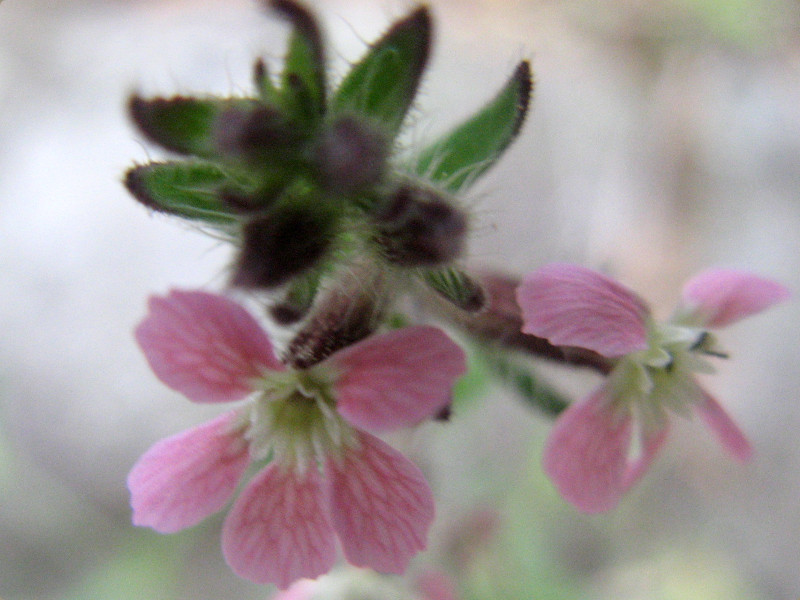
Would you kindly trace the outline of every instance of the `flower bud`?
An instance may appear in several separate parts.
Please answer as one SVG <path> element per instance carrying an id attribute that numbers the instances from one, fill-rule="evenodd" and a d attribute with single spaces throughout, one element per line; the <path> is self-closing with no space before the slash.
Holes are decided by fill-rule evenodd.
<path id="1" fill-rule="evenodd" d="M 286 282 L 294 276 L 313 266 L 326 253 L 330 240 L 330 222 L 320 213 L 297 207 L 280 206 L 263 215 L 254 218 L 244 225 L 242 232 L 242 246 L 231 283 L 235 286 L 251 288 L 273 288 Z"/>
<path id="2" fill-rule="evenodd" d="M 299 135 L 289 124 L 282 113 L 277 108 L 264 105 L 253 108 L 230 108 L 221 112 L 216 119 L 214 129 L 216 145 L 221 153 L 237 158 L 242 158 L 252 162 L 277 161 L 282 163 L 298 151 L 301 140 Z"/>
<path id="3" fill-rule="evenodd" d="M 393 195 L 383 209 L 375 215 L 377 233 L 375 239 L 388 261 L 403 266 L 433 266 L 452 261 L 459 256 L 463 248 L 464 238 L 467 228 L 467 220 L 465 215 L 453 206 L 442 196 L 432 190 L 403 185 Z"/>
<path id="4" fill-rule="evenodd" d="M 380 277 L 372 277 L 362 272 L 354 272 L 348 275 L 316 302 L 312 314 L 288 345 L 284 358 L 285 362 L 295 368 L 307 368 L 323 360 L 335 352 L 372 334 L 381 320 L 381 316 L 385 307 L 380 292 L 375 293 L 381 286 Z"/>
<path id="5" fill-rule="evenodd" d="M 388 151 L 386 142 L 380 134 L 364 122 L 352 117 L 342 117 L 329 126 L 323 133 L 314 153 L 314 161 L 321 182 L 327 189 L 345 194 L 353 192 L 378 182 L 383 174 Z"/>

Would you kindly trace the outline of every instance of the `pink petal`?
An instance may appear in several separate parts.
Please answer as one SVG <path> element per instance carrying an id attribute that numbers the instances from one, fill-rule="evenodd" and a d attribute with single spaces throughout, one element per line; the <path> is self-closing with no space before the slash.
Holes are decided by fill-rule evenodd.
<path id="1" fill-rule="evenodd" d="M 333 355 L 330 361 L 341 374 L 335 384 L 338 400 L 337 409 L 352 425 L 370 430 L 379 431 L 414 425 L 436 414 L 451 401 L 451 391 L 456 379 L 466 371 L 465 353 L 440 328 L 420 326 L 406 328 L 368 338 Z"/>
<path id="2" fill-rule="evenodd" d="M 302 474 L 273 462 L 253 478 L 236 501 L 225 522 L 222 535 L 223 552 L 232 570 L 240 576 L 257 583 L 273 583 L 283 590 L 300 578 L 314 578 L 329 571 L 336 560 L 335 535 L 331 525 L 328 498 L 316 465 L 309 465 Z"/>
<path id="3" fill-rule="evenodd" d="M 683 288 L 683 300 L 689 310 L 695 313 L 700 318 L 702 326 L 721 327 L 763 310 L 774 304 L 787 299 L 790 295 L 790 291 L 779 283 L 748 273 L 734 270 L 714 269 L 696 275 Z"/>
<path id="4" fill-rule="evenodd" d="M 150 313 L 136 329 L 136 337 L 152 369 L 162 382 L 196 402 L 222 402 L 240 399 L 252 391 L 251 380 L 262 375 L 265 369 L 282 370 L 283 366 L 277 361 L 267 335 L 251 315 L 239 305 L 226 297 L 198 291 L 189 292 L 173 290 L 167 297 L 151 297 L 149 304 Z"/>
<path id="5" fill-rule="evenodd" d="M 359 432 L 360 447 L 348 451 L 341 461 L 331 458 L 327 461 L 327 475 L 331 483 L 333 524 L 338 534 L 347 560 L 352 564 L 371 568 L 381 572 L 402 573 L 413 556 L 425 548 L 428 530 L 434 518 L 434 504 L 431 490 L 419 469 L 401 454 L 378 439 L 364 432 Z"/>
<path id="6" fill-rule="evenodd" d="M 577 265 L 563 264 L 551 264 L 525 277 L 517 292 L 517 299 L 523 315 L 523 332 L 548 339 L 552 344 L 585 348 L 613 358 L 646 348 L 647 344 L 647 334 L 645 322 L 648 312 L 646 305 L 638 296 L 610 278 Z"/>
<path id="7" fill-rule="evenodd" d="M 706 424 L 712 431 L 725 449 L 738 460 L 744 462 L 752 456 L 752 449 L 744 434 L 716 400 L 707 393 L 703 392 L 703 403 L 696 406 L 696 411 Z"/>
<path id="8" fill-rule="evenodd" d="M 127 479 L 135 525 L 149 526 L 162 533 L 170 533 L 192 526 L 222 508 L 233 493 L 249 462 L 247 446 L 239 432 L 230 430 L 236 413 L 229 412 L 207 423 L 157 442 L 136 463 Z"/>
<path id="9" fill-rule="evenodd" d="M 423 600 L 457 600 L 458 596 L 456 592 L 456 587 L 452 579 L 440 571 L 427 571 L 417 578 L 417 585 Z"/>
<path id="10" fill-rule="evenodd" d="M 629 414 L 623 416 L 616 414 L 606 387 L 601 387 L 583 401 L 573 404 L 558 418 L 547 440 L 543 455 L 544 470 L 553 481 L 562 496 L 580 510 L 589 513 L 601 512 L 614 508 L 626 490 L 627 459 L 632 435 L 632 420 Z"/>
<path id="11" fill-rule="evenodd" d="M 303 579 L 295 582 L 288 588 L 271 597 L 271 600 L 313 600 L 315 593 L 320 589 L 317 580 Z"/>

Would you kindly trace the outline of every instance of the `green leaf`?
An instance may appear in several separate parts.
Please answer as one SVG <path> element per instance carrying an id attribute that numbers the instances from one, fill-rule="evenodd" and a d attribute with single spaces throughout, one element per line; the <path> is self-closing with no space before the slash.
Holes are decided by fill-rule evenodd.
<path id="1" fill-rule="evenodd" d="M 530 66 L 527 61 L 522 61 L 506 85 L 494 99 L 476 114 L 455 128 L 423 151 L 418 158 L 414 171 L 444 185 L 449 191 L 458 191 L 469 186 L 482 174 L 492 166 L 519 133 L 528 109 L 532 85 Z"/>
<path id="2" fill-rule="evenodd" d="M 254 102 L 246 99 L 196 98 L 178 96 L 170 98 L 144 99 L 134 94 L 129 100 L 129 112 L 136 125 L 149 139 L 168 150 L 187 155 L 193 155 L 205 158 L 212 158 L 218 156 L 215 132 L 215 126 L 218 115 L 225 110 L 235 107 L 241 108 L 253 106 Z"/>
<path id="3" fill-rule="evenodd" d="M 282 75 L 282 90 L 285 108 L 291 117 L 313 127 L 324 112 L 326 97 L 325 60 L 322 35 L 314 16 L 303 6 L 290 0 L 273 0 L 270 4 L 272 9 L 291 22 L 293 29 L 289 42 Z"/>
<path id="4" fill-rule="evenodd" d="M 431 20 L 428 8 L 423 6 L 416 9 L 405 18 L 395 23 L 386 33 L 349 72 L 341 83 L 331 103 L 331 110 L 339 113 L 356 112 L 372 118 L 381 123 L 391 138 L 396 134 L 414 98 L 429 55 L 431 43 Z"/>
<path id="5" fill-rule="evenodd" d="M 441 269 L 424 271 L 422 275 L 425 282 L 436 292 L 463 310 L 470 312 L 478 311 L 484 307 L 486 299 L 485 292 L 479 283 L 461 270 L 451 267 Z"/>
<path id="6" fill-rule="evenodd" d="M 225 205 L 221 199 L 221 192 L 247 193 L 245 187 L 231 178 L 223 169 L 213 164 L 201 162 L 161 162 L 135 166 L 127 172 L 125 178 L 125 185 L 135 198 L 143 204 L 157 211 L 215 225 L 225 225 L 234 223 L 236 218 Z"/>
<path id="7" fill-rule="evenodd" d="M 525 401 L 538 409 L 551 416 L 558 416 L 570 403 L 551 387 L 541 381 L 539 377 L 526 365 L 520 364 L 513 356 L 486 349 L 485 358 L 489 369 L 502 383 L 514 391 Z"/>

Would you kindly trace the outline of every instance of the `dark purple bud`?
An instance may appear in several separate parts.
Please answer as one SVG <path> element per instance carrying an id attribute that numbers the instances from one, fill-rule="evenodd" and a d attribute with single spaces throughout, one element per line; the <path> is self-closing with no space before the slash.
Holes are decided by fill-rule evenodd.
<path id="1" fill-rule="evenodd" d="M 322 184 L 331 191 L 347 194 L 376 183 L 382 177 L 388 153 L 387 144 L 382 135 L 364 122 L 352 117 L 342 117 L 327 128 L 315 149 L 315 161 Z"/>
<path id="2" fill-rule="evenodd" d="M 312 315 L 288 345 L 283 360 L 292 367 L 302 369 L 308 368 L 320 362 L 335 352 L 372 334 L 381 320 L 381 311 L 380 304 L 376 303 L 373 286 L 367 286 L 361 283 L 332 290 L 318 302 Z"/>
<path id="3" fill-rule="evenodd" d="M 274 107 L 260 106 L 253 109 L 233 108 L 223 111 L 217 116 L 214 129 L 216 147 L 224 154 L 256 161 L 283 161 L 296 151 L 301 140 L 298 132 L 289 125 L 280 111 Z"/>
<path id="4" fill-rule="evenodd" d="M 445 198 L 432 190 L 404 185 L 398 189 L 383 208 L 375 216 L 377 234 L 375 238 L 388 261 L 404 266 L 431 266 L 449 262 L 457 258 L 462 251 L 467 225 L 466 215 L 452 206 Z"/>
<path id="5" fill-rule="evenodd" d="M 244 225 L 242 232 L 242 246 L 231 283 L 235 286 L 250 288 L 273 288 L 286 282 L 294 276 L 313 266 L 326 253 L 330 240 L 329 221 L 318 213 L 294 207 L 279 207 L 264 215 L 256 217 Z"/>

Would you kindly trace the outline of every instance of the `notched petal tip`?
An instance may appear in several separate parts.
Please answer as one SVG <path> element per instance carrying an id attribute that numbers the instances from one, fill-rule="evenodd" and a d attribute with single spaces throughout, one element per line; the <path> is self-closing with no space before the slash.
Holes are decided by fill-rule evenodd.
<path id="1" fill-rule="evenodd" d="M 646 321 L 649 311 L 645 303 L 634 293 L 615 281 L 601 274 L 577 265 L 565 264 L 550 264 L 525 277 L 517 292 L 517 300 L 523 315 L 523 332 L 547 339 L 555 345 L 580 347 L 591 350 L 610 358 L 618 357 L 647 347 Z"/>

